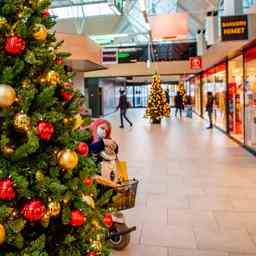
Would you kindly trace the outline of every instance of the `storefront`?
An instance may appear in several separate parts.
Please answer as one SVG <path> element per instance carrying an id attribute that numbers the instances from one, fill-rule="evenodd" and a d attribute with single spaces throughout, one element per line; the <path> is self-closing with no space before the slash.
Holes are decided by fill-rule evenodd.
<path id="1" fill-rule="evenodd" d="M 193 111 L 197 114 L 201 116 L 201 89 L 202 91 L 201 82 L 201 77 L 202 76 L 198 75 L 194 77 L 190 80 L 189 96 L 190 94 L 192 101 Z"/>
<path id="2" fill-rule="evenodd" d="M 244 55 L 245 63 L 245 142 L 246 146 L 247 146 L 256 151 L 256 47 L 255 47 L 246 51 Z"/>
<path id="3" fill-rule="evenodd" d="M 228 61 L 228 127 L 230 135 L 237 140 L 242 143 L 244 143 L 244 93 L 243 70 L 243 56 L 241 55 Z"/>
<path id="4" fill-rule="evenodd" d="M 208 92 L 212 92 L 214 96 L 215 100 L 213 116 L 213 121 L 216 126 L 224 131 L 227 131 L 227 126 L 226 95 L 227 82 L 226 79 L 227 70 L 226 63 L 222 63 L 220 64 L 207 70 L 203 73 L 202 85 L 203 95 L 203 109 L 204 113 L 203 114 L 204 118 L 208 118 L 206 113 L 205 111 L 207 100 L 207 94 Z"/>
<path id="5" fill-rule="evenodd" d="M 201 113 L 203 118 L 208 119 L 207 113 L 205 113 L 205 109 L 207 100 L 207 92 L 212 92 L 215 98 L 213 119 L 215 126 L 228 133 L 233 138 L 249 149 L 256 153 L 256 44 L 254 46 L 242 51 L 243 52 L 238 55 L 195 76 L 189 80 L 189 92 L 192 98 L 194 112 L 198 114 Z M 202 108 L 203 113 L 200 112 Z"/>

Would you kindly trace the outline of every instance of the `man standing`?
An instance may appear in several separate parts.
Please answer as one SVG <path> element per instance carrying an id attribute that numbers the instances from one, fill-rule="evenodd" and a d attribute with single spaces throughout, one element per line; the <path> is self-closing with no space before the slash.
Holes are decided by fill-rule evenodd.
<path id="1" fill-rule="evenodd" d="M 184 108 L 184 106 L 183 97 L 179 91 L 178 91 L 176 96 L 175 97 L 175 107 L 176 109 L 175 114 L 176 118 L 179 111 L 180 118 L 181 120 L 182 116 L 182 112 Z"/>
<path id="2" fill-rule="evenodd" d="M 213 122 L 212 118 L 213 110 L 214 102 L 214 98 L 212 92 L 208 92 L 207 94 L 207 98 L 206 111 L 208 114 L 209 118 L 209 122 L 210 124 L 208 128 L 206 129 L 212 129 L 213 127 Z"/>
<path id="3" fill-rule="evenodd" d="M 126 115 L 128 107 L 129 107 L 129 102 L 127 100 L 127 96 L 126 98 L 125 92 L 124 90 L 120 90 L 120 94 L 119 103 L 117 109 L 117 110 L 120 109 L 120 119 L 121 123 L 120 128 L 124 128 L 123 118 L 128 122 L 131 127 L 133 126 L 132 122 L 128 119 Z"/>

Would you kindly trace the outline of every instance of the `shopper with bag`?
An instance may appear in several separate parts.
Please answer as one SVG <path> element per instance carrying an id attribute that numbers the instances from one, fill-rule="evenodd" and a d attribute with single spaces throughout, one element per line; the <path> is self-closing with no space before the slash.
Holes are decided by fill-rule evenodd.
<path id="1" fill-rule="evenodd" d="M 120 121 L 121 123 L 120 128 L 124 128 L 124 123 L 123 119 L 124 119 L 128 122 L 131 127 L 133 126 L 133 123 L 129 120 L 127 116 L 126 117 L 127 110 L 130 106 L 130 104 L 127 99 L 127 95 L 126 97 L 125 92 L 124 90 L 120 90 L 120 94 L 119 103 L 117 107 L 117 110 L 120 109 Z"/>

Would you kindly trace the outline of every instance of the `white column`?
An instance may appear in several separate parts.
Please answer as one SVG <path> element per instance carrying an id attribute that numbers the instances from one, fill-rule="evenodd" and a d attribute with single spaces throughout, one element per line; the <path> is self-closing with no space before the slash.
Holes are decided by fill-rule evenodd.
<path id="1" fill-rule="evenodd" d="M 197 47 L 197 55 L 199 56 L 203 56 L 204 52 L 206 48 L 205 38 L 203 28 L 202 30 L 198 30 L 196 35 Z"/>
<path id="2" fill-rule="evenodd" d="M 243 0 L 224 0 L 224 14 L 225 16 L 234 15 L 238 15 L 243 13 Z"/>
<path id="3" fill-rule="evenodd" d="M 217 43 L 219 35 L 218 32 L 218 19 L 217 12 L 213 11 L 212 12 L 208 12 L 206 18 L 206 31 L 205 38 L 206 36 L 207 45 L 215 45 L 213 44 Z"/>

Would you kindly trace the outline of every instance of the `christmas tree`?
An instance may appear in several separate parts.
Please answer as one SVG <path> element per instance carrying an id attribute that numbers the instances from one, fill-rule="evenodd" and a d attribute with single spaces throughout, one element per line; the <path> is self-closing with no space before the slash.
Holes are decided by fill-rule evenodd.
<path id="1" fill-rule="evenodd" d="M 0 6 L 0 138 L 0 255 L 9 256 L 80 256 L 110 255 L 105 241 L 111 224 L 111 216 L 103 206 L 109 197 L 109 193 L 100 196 L 93 178 L 99 169 L 89 151 L 89 146 L 91 135 L 88 129 L 82 130 L 83 118 L 78 114 L 83 98 L 81 94 L 73 88 L 72 79 L 73 74 L 66 72 L 64 61 L 68 54 L 58 51 L 61 43 L 56 41 L 55 35 L 51 30 L 55 24 L 55 18 L 50 16 L 48 11 L 51 1 L 47 0 L 2 0 Z"/>
<path id="2" fill-rule="evenodd" d="M 153 123 L 159 123 L 163 117 L 170 117 L 170 107 L 166 98 L 166 95 L 161 86 L 161 82 L 160 77 L 159 75 L 154 75 L 151 87 L 150 94 L 148 99 L 148 103 L 146 111 L 145 116 L 146 117 L 150 118 Z"/>

